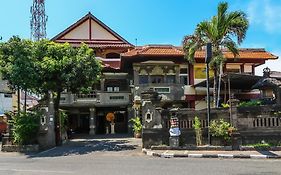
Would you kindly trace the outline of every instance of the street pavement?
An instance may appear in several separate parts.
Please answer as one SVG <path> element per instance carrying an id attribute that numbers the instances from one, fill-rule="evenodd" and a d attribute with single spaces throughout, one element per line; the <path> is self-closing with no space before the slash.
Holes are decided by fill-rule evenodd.
<path id="1" fill-rule="evenodd" d="M 0 175 L 4 174 L 15 175 L 62 175 L 73 174 L 86 175 L 90 174 L 107 175 L 113 175 L 117 174 L 124 175 L 170 175 L 175 174 L 179 175 L 183 174 L 198 175 L 224 175 L 228 174 L 233 175 L 281 175 L 281 170 L 280 165 L 281 161 L 272 159 L 223 159 L 219 158 L 215 159 L 190 158 L 186 159 L 179 158 L 165 159 L 157 157 L 152 157 L 141 153 L 141 139 L 138 139 L 122 137 L 123 138 L 94 138 L 74 139 L 60 147 L 58 147 L 36 154 L 29 155 L 16 153 L 0 153 Z"/>

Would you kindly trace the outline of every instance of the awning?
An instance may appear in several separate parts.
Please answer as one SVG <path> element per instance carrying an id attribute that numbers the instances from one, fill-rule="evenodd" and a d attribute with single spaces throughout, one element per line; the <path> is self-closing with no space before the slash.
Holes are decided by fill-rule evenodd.
<path id="1" fill-rule="evenodd" d="M 223 75 L 222 76 L 222 80 L 221 89 L 225 88 L 223 83 L 228 83 L 228 78 L 230 82 L 230 88 L 233 89 L 250 90 L 252 89 L 252 86 L 256 84 L 259 80 L 263 78 L 262 76 L 257 76 L 248 74 L 232 73 L 227 73 Z M 203 81 L 194 85 L 194 87 L 206 87 L 206 80 Z M 213 76 L 211 79 L 210 77 L 210 87 L 213 87 L 214 80 Z"/>

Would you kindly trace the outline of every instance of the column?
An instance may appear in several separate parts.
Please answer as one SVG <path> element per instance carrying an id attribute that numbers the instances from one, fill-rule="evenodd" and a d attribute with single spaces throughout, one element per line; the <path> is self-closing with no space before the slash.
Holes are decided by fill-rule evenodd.
<path id="1" fill-rule="evenodd" d="M 89 134 L 91 135 L 95 135 L 96 133 L 96 119 L 95 112 L 95 108 L 90 108 L 90 116 L 89 121 L 90 119 L 89 123 L 89 127 L 90 129 Z"/>
<path id="2" fill-rule="evenodd" d="M 134 113 L 131 107 L 132 106 L 128 106 L 127 109 L 127 120 L 128 124 L 127 122 L 128 126 L 128 133 L 130 134 L 134 133 L 133 132 L 132 126 L 133 128 L 132 123 L 130 120 L 132 118 L 137 115 L 135 114 Z"/>
<path id="3" fill-rule="evenodd" d="M 105 79 L 103 78 L 101 78 L 100 82 L 101 88 L 101 92 L 104 92 L 106 90 L 105 87 Z"/>

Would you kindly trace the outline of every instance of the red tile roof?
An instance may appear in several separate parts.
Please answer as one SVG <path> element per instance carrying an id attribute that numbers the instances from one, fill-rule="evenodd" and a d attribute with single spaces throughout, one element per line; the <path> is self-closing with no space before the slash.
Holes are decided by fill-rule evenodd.
<path id="1" fill-rule="evenodd" d="M 138 47 L 128 52 L 121 54 L 123 58 L 124 57 L 143 56 L 184 56 L 184 53 L 181 47 L 177 47 L 170 45 L 147 45 L 149 46 Z M 235 58 L 248 59 L 277 59 L 278 57 L 268 52 L 263 49 L 239 49 L 239 54 L 240 55 Z M 197 51 L 195 54 L 195 58 L 202 59 L 204 59 L 205 55 L 205 51 Z M 230 52 L 228 51 L 224 51 L 224 56 L 229 59 L 233 59 L 234 55 Z"/>
<path id="2" fill-rule="evenodd" d="M 67 42 L 71 44 L 72 46 L 77 47 L 81 46 L 81 43 L 85 43 L 91 48 L 132 48 L 132 46 L 128 44 L 124 43 L 121 43 L 113 41 L 114 42 L 109 41 L 105 42 L 99 42 L 101 41 L 97 42 L 93 41 L 89 42 L 81 41 L 81 42 L 65 40 L 59 40 L 55 42 L 62 43 L 63 43 Z"/>
<path id="3" fill-rule="evenodd" d="M 162 56 L 160 55 L 169 56 L 183 56 L 183 54 L 182 50 L 174 46 L 170 45 L 146 45 L 148 46 L 137 47 L 134 49 L 125 53 L 121 54 L 122 56 L 127 57 L 140 55 L 143 56 Z"/>
<path id="4" fill-rule="evenodd" d="M 263 49 L 239 49 L 239 54 L 236 58 L 247 59 L 277 59 L 278 57 L 268 52 Z M 230 59 L 231 59 L 235 58 L 234 55 L 229 51 L 223 51 L 225 58 Z M 195 54 L 195 58 L 204 58 L 205 56 L 205 51 L 197 51 Z"/>

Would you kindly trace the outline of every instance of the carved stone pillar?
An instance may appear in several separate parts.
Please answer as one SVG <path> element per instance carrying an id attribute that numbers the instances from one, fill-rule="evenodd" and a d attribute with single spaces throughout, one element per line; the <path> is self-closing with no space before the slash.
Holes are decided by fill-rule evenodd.
<path id="1" fill-rule="evenodd" d="M 102 93 L 104 90 L 105 92 L 105 79 L 103 78 L 101 78 L 100 82 L 101 88 Z"/>
<path id="2" fill-rule="evenodd" d="M 95 108 L 90 108 L 90 116 L 89 121 L 90 119 L 89 123 L 89 127 L 90 129 L 89 134 L 91 135 L 95 135 L 96 133 L 96 117 Z"/>
<path id="3" fill-rule="evenodd" d="M 135 115 L 133 111 L 131 106 L 128 106 L 127 109 L 128 123 L 128 133 L 131 134 L 133 133 L 133 129 L 132 122 L 129 120 L 135 116 Z"/>

